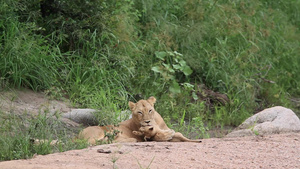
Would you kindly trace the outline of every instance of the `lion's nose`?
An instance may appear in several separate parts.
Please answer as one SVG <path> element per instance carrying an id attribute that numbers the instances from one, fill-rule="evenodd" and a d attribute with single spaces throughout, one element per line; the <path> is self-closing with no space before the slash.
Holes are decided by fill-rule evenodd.
<path id="1" fill-rule="evenodd" d="M 147 121 L 143 121 L 146 123 L 150 123 L 150 120 L 145 120 Z"/>

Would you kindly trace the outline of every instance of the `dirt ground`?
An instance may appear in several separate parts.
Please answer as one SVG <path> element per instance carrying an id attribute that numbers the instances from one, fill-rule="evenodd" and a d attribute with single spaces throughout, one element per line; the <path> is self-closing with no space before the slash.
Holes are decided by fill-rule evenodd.
<path id="1" fill-rule="evenodd" d="M 124 169 L 147 168 L 155 169 L 170 168 L 234 168 L 277 168 L 286 168 L 293 169 L 300 168 L 300 133 L 289 133 L 291 134 L 271 135 L 262 137 L 258 136 L 238 138 L 225 138 L 219 139 L 215 138 L 209 139 L 204 139 L 202 143 L 181 143 L 159 142 L 126 143 L 120 144 L 101 145 L 81 150 L 74 150 L 61 153 L 46 155 L 38 155 L 32 159 L 0 162 L 0 168 L 12 169 L 17 168 L 21 169 L 46 168 L 94 169 L 105 168 L 120 168 Z"/>
<path id="2" fill-rule="evenodd" d="M 46 97 L 44 93 L 33 92 L 32 90 L 24 89 L 22 90 L 16 90 L 6 91 L 0 92 L 0 110 L 6 112 L 13 112 L 17 114 L 23 114 L 26 112 L 28 112 L 36 116 L 39 112 L 44 112 L 42 111 L 47 110 L 51 113 L 55 113 L 53 112 L 58 111 L 64 113 L 65 113 L 71 110 L 70 105 L 67 101 L 63 101 L 51 100 Z"/>
<path id="3" fill-rule="evenodd" d="M 203 139 L 202 143 L 182 143 L 160 142 L 122 143 L 96 146 L 81 150 L 74 150 L 65 152 L 46 155 L 39 155 L 27 160 L 17 160 L 0 162 L 0 169 L 16 169 L 59 168 L 76 168 L 81 169 L 118 168 L 122 169 L 147 168 L 155 169 L 174 168 L 242 168 L 277 168 L 300 168 L 300 133 L 289 133 L 277 135 L 257 136 L 237 138 L 219 138 Z M 58 101 L 49 101 L 41 94 L 26 90 L 16 92 L 4 93 L 0 93 L 0 110 L 5 111 L 18 113 L 27 112 L 32 112 L 36 115 L 41 109 L 46 108 L 54 111 L 67 112 L 69 108 L 65 103 Z"/>

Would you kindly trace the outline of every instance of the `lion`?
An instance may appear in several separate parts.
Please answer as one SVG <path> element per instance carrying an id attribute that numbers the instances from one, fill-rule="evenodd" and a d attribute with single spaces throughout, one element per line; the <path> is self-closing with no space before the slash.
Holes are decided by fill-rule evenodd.
<path id="1" fill-rule="evenodd" d="M 165 139 L 165 135 L 170 131 L 161 129 L 156 125 L 152 125 L 154 126 L 143 126 L 139 128 L 139 131 L 133 131 L 133 134 L 140 136 L 144 136 L 144 140 L 147 141 L 161 141 L 178 142 L 194 142 L 199 143 L 203 141 L 199 140 L 191 140 L 183 136 L 180 132 L 175 132 L 173 129 L 172 131 L 174 134 L 172 138 L 173 139 L 167 140 Z"/>
<path id="2" fill-rule="evenodd" d="M 122 122 L 117 126 L 111 126 L 113 125 L 105 126 L 90 126 L 84 129 L 79 133 L 78 138 L 87 140 L 89 144 L 94 145 L 99 141 L 106 140 L 105 135 L 110 132 L 110 133 L 114 131 L 119 131 L 114 138 L 113 142 L 143 142 L 144 140 L 143 136 L 133 134 L 133 131 L 138 131 L 140 127 L 145 126 L 151 126 L 155 125 L 159 129 L 164 130 L 164 135 L 160 139 L 164 141 L 167 141 L 172 139 L 174 135 L 174 131 L 168 128 L 168 127 L 159 113 L 155 111 L 154 106 L 156 102 L 156 98 L 152 96 L 146 100 L 140 100 L 136 103 L 129 101 L 129 107 L 132 113 L 132 118 Z"/>

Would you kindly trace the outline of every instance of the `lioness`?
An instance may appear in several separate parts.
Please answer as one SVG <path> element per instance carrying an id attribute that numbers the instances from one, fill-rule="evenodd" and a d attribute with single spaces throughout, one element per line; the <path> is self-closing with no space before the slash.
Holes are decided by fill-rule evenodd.
<path id="1" fill-rule="evenodd" d="M 151 141 L 161 141 L 178 142 L 195 142 L 199 143 L 203 141 L 197 140 L 191 140 L 185 137 L 180 133 L 173 130 L 171 131 L 175 134 L 174 135 L 171 140 L 165 140 L 165 135 L 170 131 L 160 129 L 158 126 L 154 125 L 152 126 L 144 126 L 140 127 L 139 131 L 133 131 L 133 134 L 140 136 L 144 136 L 144 140 L 146 141 L 150 140 Z"/>
<path id="2" fill-rule="evenodd" d="M 102 126 L 104 127 L 96 126 L 91 126 L 84 129 L 80 132 L 78 138 L 81 139 L 86 139 L 90 144 L 95 145 L 97 141 L 104 140 L 105 132 L 111 132 L 112 130 L 116 130 L 120 131 L 115 138 L 114 142 L 140 142 L 144 141 L 143 136 L 133 134 L 133 131 L 138 131 L 141 126 L 153 126 L 154 124 L 160 129 L 165 130 L 164 135 L 159 139 L 166 141 L 171 140 L 174 135 L 174 131 L 168 128 L 160 114 L 155 111 L 154 106 L 156 100 L 153 96 L 146 100 L 140 100 L 136 103 L 134 103 L 129 101 L 129 106 L 132 112 L 132 118 L 128 120 L 122 122 L 117 126 Z"/>

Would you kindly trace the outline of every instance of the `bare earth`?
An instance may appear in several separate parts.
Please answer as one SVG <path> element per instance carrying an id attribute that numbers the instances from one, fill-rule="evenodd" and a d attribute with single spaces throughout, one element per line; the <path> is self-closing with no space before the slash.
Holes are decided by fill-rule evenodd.
<path id="1" fill-rule="evenodd" d="M 31 168 L 76 168 L 80 169 L 85 168 L 123 168 L 127 169 L 142 168 L 162 169 L 167 168 L 253 168 L 290 168 L 300 168 L 300 133 L 289 133 L 291 134 L 271 135 L 262 137 L 258 136 L 238 138 L 204 139 L 202 143 L 181 143 L 159 142 L 126 143 L 120 144 L 101 145 L 81 150 L 74 150 L 66 152 L 47 155 L 38 155 L 32 159 L 1 162 L 0 167 L 9 169 L 16 168 L 24 169 Z"/>

